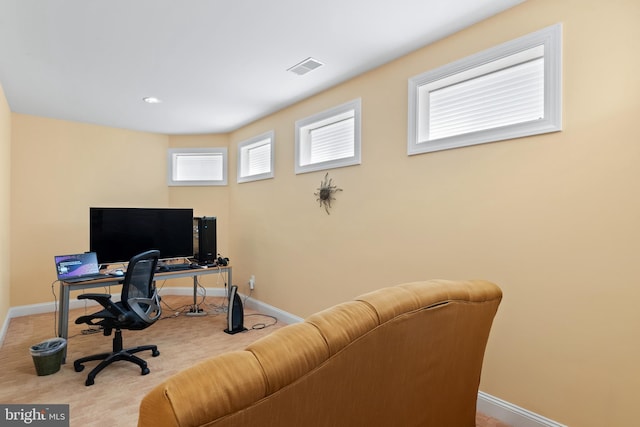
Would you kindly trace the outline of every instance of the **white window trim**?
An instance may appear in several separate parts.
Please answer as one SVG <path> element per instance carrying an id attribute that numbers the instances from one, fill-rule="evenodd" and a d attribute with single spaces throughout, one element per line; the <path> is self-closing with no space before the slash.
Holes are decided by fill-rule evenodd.
<path id="1" fill-rule="evenodd" d="M 295 124 L 295 172 L 297 174 L 356 165 L 361 163 L 361 98 L 357 99 L 297 121 Z M 328 161 L 303 165 L 301 164 L 302 146 L 308 134 L 316 125 L 321 123 L 325 124 L 340 121 L 335 119 L 350 111 L 354 111 L 354 155 L 349 157 Z"/>
<path id="2" fill-rule="evenodd" d="M 408 125 L 408 155 L 418 154 L 498 141 L 557 131 L 562 130 L 562 90 L 561 86 L 562 48 L 562 24 L 554 25 L 478 53 L 411 78 L 408 85 L 409 108 Z M 464 134 L 433 140 L 420 140 L 420 104 L 420 89 L 425 85 L 448 77 L 518 53 L 537 46 L 544 46 L 544 118 L 538 120 Z"/>
<path id="3" fill-rule="evenodd" d="M 227 185 L 227 178 L 228 170 L 227 161 L 227 147 L 216 147 L 214 148 L 178 148 L 168 149 L 167 154 L 167 182 L 169 186 L 223 186 Z M 174 167 L 176 156 L 182 154 L 209 154 L 222 156 L 222 179 L 218 180 L 192 180 L 194 181 L 178 180 L 174 180 Z"/>
<path id="4" fill-rule="evenodd" d="M 274 176 L 274 165 L 275 143 L 275 134 L 273 130 L 244 141 L 238 144 L 237 159 L 237 182 L 242 183 L 273 178 Z M 271 153 L 270 158 L 270 167 L 269 172 L 253 175 L 241 176 L 243 168 L 242 164 L 244 160 L 243 151 L 248 148 L 265 140 L 269 140 L 270 149 Z"/>

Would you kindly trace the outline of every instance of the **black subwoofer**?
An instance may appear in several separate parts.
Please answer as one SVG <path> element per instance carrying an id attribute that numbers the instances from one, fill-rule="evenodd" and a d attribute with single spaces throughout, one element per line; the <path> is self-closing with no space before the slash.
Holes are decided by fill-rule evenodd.
<path id="1" fill-rule="evenodd" d="M 194 258 L 197 259 L 200 264 L 214 263 L 217 257 L 217 242 L 216 221 L 216 217 L 196 217 L 194 220 Z"/>

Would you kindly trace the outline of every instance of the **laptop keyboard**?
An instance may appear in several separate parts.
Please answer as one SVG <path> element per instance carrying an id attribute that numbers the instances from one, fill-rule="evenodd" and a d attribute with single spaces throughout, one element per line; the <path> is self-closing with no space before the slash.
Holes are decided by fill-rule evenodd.
<path id="1" fill-rule="evenodd" d="M 94 280 L 112 277 L 106 274 L 97 274 L 95 275 L 89 275 L 80 277 L 64 279 L 63 281 L 69 283 L 74 283 Z"/>

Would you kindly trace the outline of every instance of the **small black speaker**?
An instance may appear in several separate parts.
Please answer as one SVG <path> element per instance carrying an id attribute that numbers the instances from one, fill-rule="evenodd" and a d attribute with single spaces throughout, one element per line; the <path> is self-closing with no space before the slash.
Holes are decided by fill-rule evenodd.
<path id="1" fill-rule="evenodd" d="M 224 329 L 224 332 L 230 334 L 234 334 L 248 330 L 243 325 L 244 318 L 243 305 L 240 297 L 237 293 L 237 285 L 231 285 L 230 290 L 228 306 L 228 320 L 227 318 L 228 325 L 227 329 Z"/>
<path id="2" fill-rule="evenodd" d="M 216 259 L 217 255 L 217 242 L 216 221 L 216 217 L 196 217 L 194 220 L 194 229 L 197 230 L 194 234 L 194 258 L 198 260 L 201 264 L 213 263 Z"/>

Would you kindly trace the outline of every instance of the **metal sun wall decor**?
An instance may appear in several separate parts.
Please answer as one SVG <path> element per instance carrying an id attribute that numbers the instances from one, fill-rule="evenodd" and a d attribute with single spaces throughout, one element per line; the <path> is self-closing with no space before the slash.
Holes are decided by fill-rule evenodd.
<path id="1" fill-rule="evenodd" d="M 319 203 L 320 207 L 324 207 L 327 214 L 330 214 L 329 209 L 331 206 L 331 201 L 336 199 L 332 196 L 338 191 L 342 191 L 342 189 L 333 184 L 332 179 L 328 178 L 328 174 L 327 172 L 324 178 L 321 182 L 320 186 L 314 194 L 316 196 Z"/>

